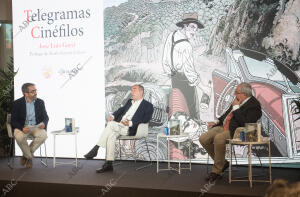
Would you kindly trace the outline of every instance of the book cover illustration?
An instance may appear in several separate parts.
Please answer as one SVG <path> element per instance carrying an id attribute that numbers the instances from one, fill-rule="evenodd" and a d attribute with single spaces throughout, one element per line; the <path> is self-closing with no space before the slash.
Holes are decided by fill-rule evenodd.
<path id="1" fill-rule="evenodd" d="M 72 118 L 65 118 L 65 131 L 68 132 L 74 132 L 75 130 L 75 120 Z"/>
<path id="2" fill-rule="evenodd" d="M 246 141 L 251 142 L 260 142 L 261 132 L 261 130 L 260 123 L 246 123 L 245 126 L 246 129 L 245 132 Z"/>
<path id="3" fill-rule="evenodd" d="M 181 133 L 180 124 L 180 120 L 178 120 L 172 119 L 174 120 L 169 120 L 169 131 L 170 135 L 180 135 Z"/>

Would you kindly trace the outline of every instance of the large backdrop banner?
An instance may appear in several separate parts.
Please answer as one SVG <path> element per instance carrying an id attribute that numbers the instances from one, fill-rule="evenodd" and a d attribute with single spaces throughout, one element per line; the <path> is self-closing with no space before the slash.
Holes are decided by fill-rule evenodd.
<path id="1" fill-rule="evenodd" d="M 49 121 L 47 133 L 49 138 L 46 141 L 48 156 L 52 156 L 53 148 L 53 140 L 52 131 L 63 129 L 65 125 L 65 118 L 75 118 L 75 126 L 80 128 L 78 136 L 78 156 L 81 157 L 96 143 L 104 126 L 105 120 L 103 106 L 105 105 L 104 82 L 103 23 L 102 6 L 101 1 L 97 0 L 78 1 L 66 0 L 41 1 L 37 0 L 13 0 L 13 25 L 14 63 L 17 74 L 15 78 L 15 99 L 22 97 L 21 87 L 23 83 L 28 82 L 35 83 L 38 90 L 38 97 L 44 100 L 49 117 Z M 56 156 L 61 157 L 74 157 L 75 153 L 74 136 L 59 136 L 56 140 Z M 21 154 L 21 151 L 17 148 L 17 154 Z M 104 155 L 103 152 L 100 157 Z"/>
<path id="2" fill-rule="evenodd" d="M 115 110 L 126 102 L 130 95 L 130 87 L 137 82 L 145 86 L 145 98 L 154 105 L 154 114 L 150 123 L 150 132 L 147 139 L 152 161 L 156 156 L 156 135 L 162 131 L 170 119 L 180 119 L 183 132 L 190 136 L 191 142 L 182 142 L 179 147 L 177 142 L 170 142 L 171 152 L 171 159 L 184 159 L 188 157 L 188 146 L 192 146 L 191 155 L 194 162 L 206 161 L 207 154 L 198 141 L 200 135 L 208 130 L 204 124 L 208 121 L 214 120 L 224 113 L 232 103 L 236 86 L 243 81 L 251 84 L 253 88 L 253 95 L 261 102 L 263 115 L 260 121 L 262 126 L 262 135 L 271 139 L 272 162 L 278 163 L 300 161 L 300 141 L 299 98 L 300 94 L 299 75 L 300 58 L 299 54 L 300 36 L 300 1 L 296 0 L 285 1 L 225 0 L 104 0 L 104 33 L 106 118 Z M 137 156 L 142 159 L 150 160 L 144 141 L 138 141 L 135 145 L 137 149 Z M 266 163 L 267 147 L 261 146 L 253 150 L 253 155 L 263 157 L 262 161 Z M 168 143 L 162 140 L 159 144 L 159 157 L 166 159 Z M 236 156 L 246 162 L 247 147 L 235 147 Z M 123 144 L 128 150 L 133 149 L 134 143 Z M 131 155 L 126 155 L 128 159 L 132 159 Z"/>
<path id="3" fill-rule="evenodd" d="M 130 98 L 130 89 L 133 84 L 139 83 L 145 87 L 145 98 L 155 106 L 147 139 L 150 158 L 144 140 L 122 142 L 117 144 L 117 151 L 122 150 L 122 159 L 132 159 L 136 157 L 143 160 L 168 159 L 167 146 L 171 148 L 170 155 L 173 160 L 188 158 L 190 146 L 192 162 L 207 162 L 207 154 L 198 141 L 201 134 L 207 131 L 206 122 L 216 120 L 232 103 L 237 83 L 248 82 L 253 86 L 253 95 L 261 102 L 263 115 L 260 120 L 262 127 L 262 135 L 271 139 L 272 163 L 285 163 L 300 162 L 299 98 L 300 94 L 299 75 L 300 58 L 299 54 L 300 38 L 300 1 L 296 0 L 259 1 L 253 0 L 91 0 L 84 1 L 56 0 L 47 2 L 35 0 L 13 0 L 13 23 L 15 68 L 18 72 L 15 79 L 15 98 L 22 97 L 21 85 L 26 82 L 36 83 L 38 90 L 38 97 L 44 99 L 50 119 L 47 138 L 48 155 L 52 156 L 53 146 L 53 137 L 50 132 L 63 128 L 65 118 L 75 118 L 75 124 L 80 127 L 78 139 L 78 156 L 82 157 L 98 140 L 108 117 Z M 159 149 L 157 156 L 157 136 L 172 118 L 181 120 L 181 130 L 190 136 L 191 141 L 171 141 L 169 145 L 164 139 L 158 143 Z M 63 157 L 74 157 L 74 140 L 69 136 L 60 136 L 57 142 L 57 155 Z M 253 150 L 253 156 L 260 156 L 263 162 L 267 162 L 267 147 L 261 146 Z M 247 147 L 237 146 L 234 151 L 239 160 L 246 163 Z M 104 152 L 102 148 L 98 158 L 104 158 Z M 135 146 L 135 154 L 130 154 Z M 19 149 L 16 154 L 21 154 Z"/>

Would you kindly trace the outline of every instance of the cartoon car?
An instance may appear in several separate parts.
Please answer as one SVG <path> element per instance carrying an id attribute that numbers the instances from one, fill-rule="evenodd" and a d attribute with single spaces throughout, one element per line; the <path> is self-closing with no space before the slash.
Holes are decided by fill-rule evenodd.
<path id="1" fill-rule="evenodd" d="M 299 77 L 287 66 L 276 60 L 269 58 L 265 54 L 255 51 L 241 48 L 238 50 L 233 50 L 227 47 L 226 52 L 226 65 L 227 73 L 217 69 L 213 71 L 212 75 L 214 91 L 215 111 L 215 116 L 218 117 L 224 113 L 226 109 L 228 109 L 234 98 L 234 92 L 237 85 L 241 82 L 245 82 L 250 83 L 253 89 L 253 95 L 260 101 L 262 108 L 262 116 L 261 120 L 262 126 L 262 134 L 271 138 L 272 144 L 272 157 L 285 157 L 294 158 L 300 155 L 300 120 L 295 120 L 299 117 L 293 113 L 295 106 L 293 101 L 299 99 L 300 93 Z"/>

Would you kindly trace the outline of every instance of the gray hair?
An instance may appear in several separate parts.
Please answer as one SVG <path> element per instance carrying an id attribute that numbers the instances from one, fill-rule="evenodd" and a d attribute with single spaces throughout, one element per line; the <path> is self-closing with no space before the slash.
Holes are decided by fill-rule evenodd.
<path id="1" fill-rule="evenodd" d="M 26 93 L 30 92 L 29 91 L 28 87 L 33 86 L 35 86 L 35 84 L 31 83 L 24 83 L 22 86 L 21 90 L 22 90 L 23 95 Z"/>
<path id="2" fill-rule="evenodd" d="M 138 86 L 139 88 L 139 90 L 143 92 L 143 96 L 144 94 L 144 87 L 143 86 L 139 84 L 136 84 L 131 87 Z"/>
<path id="3" fill-rule="evenodd" d="M 247 96 L 249 97 L 252 96 L 252 88 L 250 84 L 245 82 L 244 82 L 240 84 L 241 88 L 241 93 L 243 93 Z"/>

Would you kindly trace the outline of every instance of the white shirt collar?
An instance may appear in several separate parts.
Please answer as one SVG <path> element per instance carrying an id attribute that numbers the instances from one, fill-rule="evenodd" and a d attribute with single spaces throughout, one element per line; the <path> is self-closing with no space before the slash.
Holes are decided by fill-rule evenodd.
<path id="1" fill-rule="evenodd" d="M 247 102 L 251 97 L 249 97 L 245 99 L 240 105 L 241 106 Z"/>
<path id="2" fill-rule="evenodd" d="M 143 99 L 142 97 L 142 99 L 135 101 L 132 99 L 131 103 L 132 101 L 132 104 L 137 103 L 141 103 Z"/>
<path id="3" fill-rule="evenodd" d="M 24 95 L 25 101 L 27 103 L 29 103 L 31 104 L 32 103 L 34 103 L 35 103 L 36 99 L 34 99 L 31 103 L 30 103 L 30 102 L 28 102 L 28 101 Z"/>

